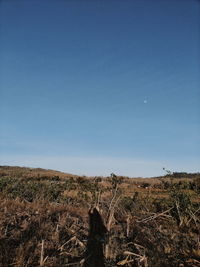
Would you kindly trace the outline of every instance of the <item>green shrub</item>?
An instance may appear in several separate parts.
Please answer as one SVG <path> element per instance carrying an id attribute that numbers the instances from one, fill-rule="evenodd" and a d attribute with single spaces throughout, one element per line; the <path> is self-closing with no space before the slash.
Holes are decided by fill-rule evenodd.
<path id="1" fill-rule="evenodd" d="M 6 188 L 8 186 L 14 184 L 17 180 L 15 178 L 7 177 L 1 177 L 0 180 L 0 192 L 3 192 Z"/>
<path id="2" fill-rule="evenodd" d="M 180 226 L 184 224 L 187 224 L 188 220 L 190 217 L 191 212 L 190 212 L 192 208 L 192 203 L 189 194 L 179 190 L 175 189 L 171 194 L 172 208 L 173 206 L 173 208 L 171 212 L 172 216 L 176 219 L 178 225 Z"/>
<path id="3" fill-rule="evenodd" d="M 120 204 L 121 208 L 127 210 L 125 211 L 129 211 L 130 212 L 134 210 L 134 206 L 135 204 L 133 198 L 129 197 L 125 197 L 121 200 Z"/>

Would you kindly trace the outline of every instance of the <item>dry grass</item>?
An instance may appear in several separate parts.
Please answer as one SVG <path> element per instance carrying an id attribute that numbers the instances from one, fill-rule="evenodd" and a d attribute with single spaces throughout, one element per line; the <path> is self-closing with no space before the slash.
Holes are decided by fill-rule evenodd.
<path id="1" fill-rule="evenodd" d="M 196 178 L 173 180 L 169 178 L 133 179 L 113 177 L 114 183 L 111 177 L 103 178 L 91 177 L 91 178 L 66 175 L 61 173 L 47 170 L 12 167 L 0 167 L 0 266 L 5 267 L 10 266 L 19 267 L 50 266 L 80 266 L 85 254 L 88 231 L 88 211 L 90 207 L 98 206 L 108 230 L 106 245 L 106 266 L 151 266 L 200 266 L 200 242 L 199 238 L 200 220 L 200 192 Z"/>

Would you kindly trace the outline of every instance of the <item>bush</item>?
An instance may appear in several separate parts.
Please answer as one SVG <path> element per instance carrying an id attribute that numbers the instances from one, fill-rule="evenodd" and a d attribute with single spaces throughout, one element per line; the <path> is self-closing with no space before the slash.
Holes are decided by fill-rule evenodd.
<path id="1" fill-rule="evenodd" d="M 190 219 L 191 214 L 190 212 L 192 208 L 192 203 L 189 194 L 186 193 L 179 190 L 174 190 L 171 194 L 172 207 L 173 207 L 172 211 L 171 212 L 172 216 L 176 219 L 178 225 L 180 226 L 184 224 L 187 224 L 189 217 Z"/>
<path id="2" fill-rule="evenodd" d="M 121 208 L 126 210 L 127 211 L 131 212 L 131 210 L 132 212 L 134 208 L 134 204 L 135 204 L 132 198 L 130 197 L 125 197 L 121 200 L 120 204 Z"/>
<path id="3" fill-rule="evenodd" d="M 0 192 L 3 192 L 9 184 L 10 185 L 11 185 L 15 183 L 16 181 L 17 183 L 17 180 L 13 178 L 7 177 L 1 177 L 0 180 Z"/>

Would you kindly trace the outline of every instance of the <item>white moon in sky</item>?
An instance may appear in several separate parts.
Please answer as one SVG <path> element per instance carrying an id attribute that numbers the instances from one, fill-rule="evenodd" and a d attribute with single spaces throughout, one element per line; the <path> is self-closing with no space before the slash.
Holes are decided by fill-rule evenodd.
<path id="1" fill-rule="evenodd" d="M 147 102 L 147 100 L 144 100 L 144 104 L 148 103 Z"/>

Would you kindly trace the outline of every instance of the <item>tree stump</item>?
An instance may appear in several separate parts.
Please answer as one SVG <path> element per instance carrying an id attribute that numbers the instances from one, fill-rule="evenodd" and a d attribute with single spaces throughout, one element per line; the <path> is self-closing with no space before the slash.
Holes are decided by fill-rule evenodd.
<path id="1" fill-rule="evenodd" d="M 107 230 L 105 226 L 101 217 L 101 216 L 96 208 L 93 208 L 89 210 L 89 232 L 86 250 L 85 254 L 85 258 L 83 266 L 86 267 L 105 267 L 104 260 L 103 246 L 105 242 L 105 236 L 107 232 Z"/>

